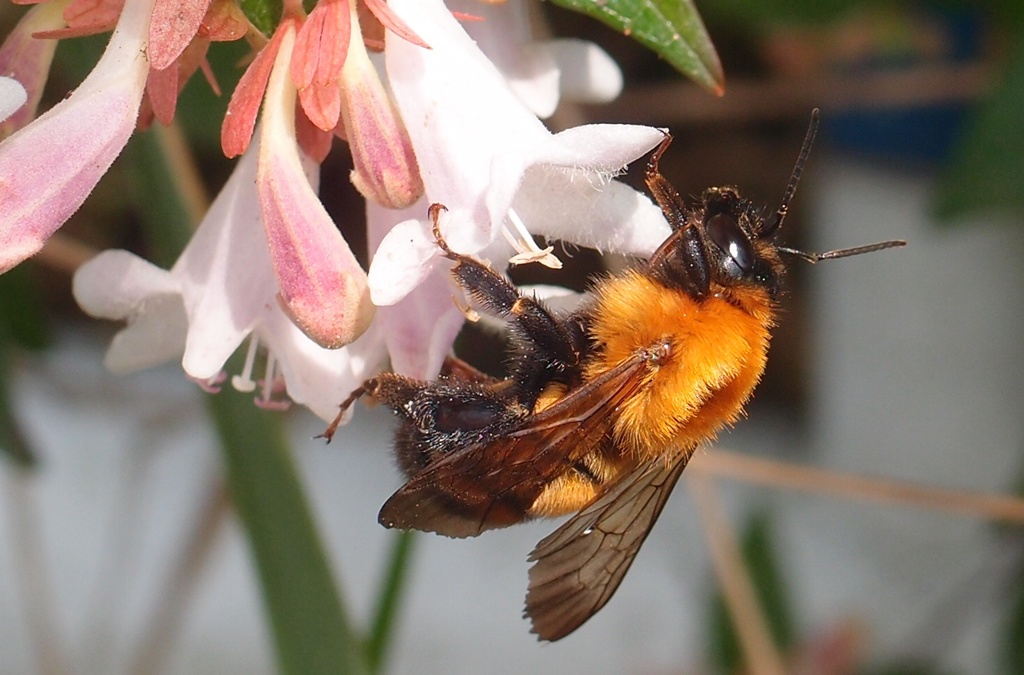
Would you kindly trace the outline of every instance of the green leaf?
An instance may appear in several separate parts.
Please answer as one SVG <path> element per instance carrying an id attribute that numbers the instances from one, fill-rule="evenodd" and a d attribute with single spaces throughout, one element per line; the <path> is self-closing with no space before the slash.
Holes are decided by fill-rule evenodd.
<path id="1" fill-rule="evenodd" d="M 992 96 L 978 110 L 971 126 L 966 131 L 946 171 L 940 180 L 933 208 L 937 216 L 944 219 L 958 218 L 970 213 L 998 211 L 1024 217 L 1024 192 L 1021 188 L 1021 177 L 1024 173 L 1024 126 L 1021 122 L 1024 105 L 1024 35 L 1016 34 L 1005 72 Z"/>
<path id="2" fill-rule="evenodd" d="M 221 442 L 232 498 L 245 529 L 256 564 L 275 641 L 280 673 L 307 675 L 367 672 L 359 641 L 354 637 L 285 438 L 282 416 L 262 411 L 254 406 L 250 396 L 226 390 L 207 399 Z"/>
<path id="3" fill-rule="evenodd" d="M 773 639 L 777 647 L 784 652 L 794 645 L 795 632 L 791 606 L 782 576 L 771 545 L 771 530 L 769 516 L 764 512 L 758 512 L 751 517 L 744 531 L 741 546 L 744 560 L 754 585 L 760 607 L 764 613 Z M 719 593 L 714 597 L 712 606 L 710 647 L 713 661 L 718 667 L 719 672 L 730 673 L 740 672 L 744 667 L 743 654 L 723 596 Z"/>
<path id="4" fill-rule="evenodd" d="M 712 92 L 720 95 L 724 88 L 724 75 L 715 49 L 692 0 L 551 0 L 554 4 L 593 17 L 633 38 L 653 50 L 684 74 Z"/>
<path id="5" fill-rule="evenodd" d="M 249 20 L 265 35 L 270 36 L 280 21 L 283 13 L 283 0 L 241 0 L 240 5 L 243 12 Z"/>

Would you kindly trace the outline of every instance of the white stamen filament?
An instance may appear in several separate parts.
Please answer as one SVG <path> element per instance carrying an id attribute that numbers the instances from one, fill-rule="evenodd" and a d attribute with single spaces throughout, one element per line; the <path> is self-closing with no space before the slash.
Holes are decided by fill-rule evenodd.
<path id="1" fill-rule="evenodd" d="M 232 377 L 232 386 L 238 391 L 247 393 L 255 390 L 256 384 L 252 377 L 253 369 L 259 341 L 254 332 L 250 337 L 250 340 L 242 373 Z"/>
<path id="2" fill-rule="evenodd" d="M 562 269 L 562 262 L 553 253 L 553 247 L 549 246 L 543 249 L 539 247 L 521 219 L 511 207 L 508 211 L 508 217 L 506 222 L 511 224 L 515 231 L 514 234 L 504 222 L 501 229 L 506 239 L 518 253 L 509 259 L 509 264 L 516 265 L 537 262 L 552 269 Z"/>
<path id="3" fill-rule="evenodd" d="M 262 402 L 266 404 L 271 402 L 274 389 L 276 365 L 277 360 L 273 353 L 268 350 L 266 366 L 264 377 L 262 395 Z"/>

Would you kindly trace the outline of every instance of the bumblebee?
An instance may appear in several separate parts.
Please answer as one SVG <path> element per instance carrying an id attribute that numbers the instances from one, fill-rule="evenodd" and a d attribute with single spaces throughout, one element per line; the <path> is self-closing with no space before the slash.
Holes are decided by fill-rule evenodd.
<path id="1" fill-rule="evenodd" d="M 774 243 L 785 219 L 817 129 L 816 109 L 780 207 L 767 218 L 732 186 L 706 189 L 698 205 L 689 207 L 659 170 L 659 161 L 671 142 L 668 134 L 649 160 L 644 179 L 673 231 L 645 263 L 620 275 L 598 279 L 585 306 L 567 316 L 557 316 L 477 259 L 450 250 L 437 225 L 442 205 L 430 207 L 438 247 L 453 264 L 450 274 L 481 307 L 508 320 L 513 345 L 508 378 L 494 379 L 451 357 L 438 381 L 424 382 L 387 372 L 367 381 L 348 398 L 325 436 L 330 438 L 346 409 L 364 394 L 390 407 L 399 418 L 395 444 L 398 462 L 409 481 L 383 505 L 378 520 L 384 527 L 430 531 L 452 537 L 468 537 L 536 518 L 574 514 L 532 551 L 525 612 L 540 640 L 557 640 L 573 632 L 607 603 L 623 579 L 695 449 L 738 420 L 763 373 L 787 253 L 814 262 L 905 245 L 897 240 L 813 255 Z"/>

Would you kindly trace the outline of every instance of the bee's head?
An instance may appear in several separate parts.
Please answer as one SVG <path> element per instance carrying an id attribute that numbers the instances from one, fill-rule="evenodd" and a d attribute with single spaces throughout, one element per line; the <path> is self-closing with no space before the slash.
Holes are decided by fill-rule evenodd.
<path id="1" fill-rule="evenodd" d="M 685 209 L 677 192 L 658 172 L 658 160 L 672 139 L 668 136 L 654 153 L 647 169 L 648 184 L 673 229 L 672 233 L 654 253 L 649 262 L 652 274 L 668 285 L 681 289 L 699 300 L 722 290 L 763 289 L 772 301 L 777 298 L 785 267 L 780 257 L 783 252 L 811 262 L 846 257 L 904 245 L 902 239 L 819 253 L 812 253 L 777 245 L 774 240 L 786 217 L 817 129 L 818 109 L 812 113 L 811 122 L 779 208 L 767 218 L 733 187 L 710 188 L 704 192 L 700 207 Z"/>
<path id="2" fill-rule="evenodd" d="M 773 241 L 778 226 L 775 215 L 769 221 L 731 186 L 705 190 L 702 200 L 702 225 L 712 279 L 723 286 L 750 285 L 764 288 L 773 299 L 777 297 L 784 268 Z"/>

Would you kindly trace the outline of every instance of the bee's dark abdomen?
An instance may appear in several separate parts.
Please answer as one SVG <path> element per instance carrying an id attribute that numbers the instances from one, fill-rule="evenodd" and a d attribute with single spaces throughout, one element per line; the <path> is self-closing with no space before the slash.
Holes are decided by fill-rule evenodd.
<path id="1" fill-rule="evenodd" d="M 455 384 L 442 381 L 420 384 L 413 396 L 400 405 L 391 407 L 402 419 L 396 433 L 395 444 L 399 466 L 406 475 L 411 476 L 454 451 L 476 444 L 486 443 L 518 426 L 527 418 L 529 411 L 518 405 L 504 394 L 498 394 L 488 386 L 463 383 Z"/>

